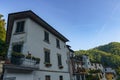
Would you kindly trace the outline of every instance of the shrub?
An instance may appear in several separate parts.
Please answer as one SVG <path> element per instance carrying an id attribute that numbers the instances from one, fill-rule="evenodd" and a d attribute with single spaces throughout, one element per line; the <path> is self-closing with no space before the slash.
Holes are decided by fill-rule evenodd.
<path id="1" fill-rule="evenodd" d="M 13 57 L 22 58 L 24 57 L 24 54 L 16 52 L 12 52 L 11 56 Z"/>

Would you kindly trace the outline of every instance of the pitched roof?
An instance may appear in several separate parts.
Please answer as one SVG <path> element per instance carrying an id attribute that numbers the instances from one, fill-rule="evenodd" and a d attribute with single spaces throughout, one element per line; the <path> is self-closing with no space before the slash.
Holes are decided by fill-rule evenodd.
<path id="1" fill-rule="evenodd" d="M 69 40 L 56 30 L 50 25 L 42 19 L 32 11 L 30 10 L 26 11 L 24 11 L 15 13 L 11 13 L 8 15 L 8 19 L 7 23 L 8 21 L 7 26 L 7 32 L 6 37 L 7 35 L 6 40 L 6 42 L 9 44 L 11 36 L 13 26 L 14 20 L 22 19 L 26 18 L 30 18 L 31 19 L 40 25 L 47 30 L 60 39 L 65 42 L 69 41 Z"/>

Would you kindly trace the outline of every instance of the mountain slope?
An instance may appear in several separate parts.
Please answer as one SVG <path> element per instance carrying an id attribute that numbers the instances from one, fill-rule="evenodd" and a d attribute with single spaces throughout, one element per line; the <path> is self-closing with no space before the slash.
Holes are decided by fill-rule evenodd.
<path id="1" fill-rule="evenodd" d="M 120 43 L 118 42 L 111 42 L 111 43 L 101 46 L 94 48 L 95 49 L 96 49 L 109 53 L 116 55 L 119 55 L 120 57 Z"/>
<path id="2" fill-rule="evenodd" d="M 103 64 L 103 66 L 108 67 L 108 66 L 113 68 L 117 70 L 120 69 L 120 43 L 118 42 L 111 42 L 111 43 L 104 45 L 96 47 L 92 49 L 87 50 L 83 50 L 75 51 L 75 55 L 87 54 L 92 62 L 98 62 Z"/>

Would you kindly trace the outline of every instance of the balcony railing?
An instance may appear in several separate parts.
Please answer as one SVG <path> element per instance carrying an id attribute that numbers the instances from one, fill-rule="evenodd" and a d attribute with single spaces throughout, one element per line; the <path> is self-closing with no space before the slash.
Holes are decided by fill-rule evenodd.
<path id="1" fill-rule="evenodd" d="M 38 61 L 31 59 L 21 58 L 20 61 L 20 65 L 19 63 L 18 65 L 26 67 L 30 67 L 39 68 L 39 63 L 36 62 Z M 15 64 L 14 62 L 11 63 Z M 16 64 L 16 65 L 17 65 L 17 64 Z"/>
<path id="2" fill-rule="evenodd" d="M 8 68 L 10 68 L 15 69 L 13 68 L 18 69 L 23 69 L 26 70 L 24 69 L 28 70 L 32 70 L 39 69 L 39 67 L 40 59 L 38 58 L 36 58 L 32 56 L 33 57 L 29 56 L 26 56 L 22 54 L 16 55 L 15 54 L 13 55 L 12 53 L 11 58 L 12 59 L 8 60 L 10 62 L 6 62 L 7 69 Z"/>
<path id="3" fill-rule="evenodd" d="M 13 69 L 16 70 L 16 69 L 19 70 L 25 70 L 29 71 L 38 70 L 39 68 L 39 63 L 37 63 L 37 61 L 31 59 L 21 58 L 12 58 L 10 62 L 6 62 L 5 66 L 4 64 L 5 68 Z"/>

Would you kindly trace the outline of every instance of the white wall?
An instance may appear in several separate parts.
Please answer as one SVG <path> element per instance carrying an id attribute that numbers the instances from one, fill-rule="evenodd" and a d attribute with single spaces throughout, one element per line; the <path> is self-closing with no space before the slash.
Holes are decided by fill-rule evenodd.
<path id="1" fill-rule="evenodd" d="M 83 57 L 84 65 L 82 66 L 86 69 L 87 69 L 91 68 L 91 64 L 88 56 L 84 55 L 81 57 Z"/>
<path id="2" fill-rule="evenodd" d="M 7 73 L 4 77 L 6 78 L 15 77 L 16 79 L 17 80 L 33 80 L 34 77 L 32 76 L 34 76 L 33 73 L 23 73 L 25 72 L 21 73 L 19 73 L 15 72 L 17 73 L 13 73 L 9 72 L 11 73 L 8 72 Z"/>
<path id="3" fill-rule="evenodd" d="M 48 75 L 50 75 L 51 79 L 52 80 L 59 80 L 59 76 L 63 76 L 63 80 L 70 80 L 70 77 L 68 73 L 64 73 L 54 72 L 47 72 L 43 71 L 45 72 L 41 71 L 37 71 L 36 75 L 37 73 L 36 78 L 35 80 L 38 80 L 36 79 L 40 78 L 40 80 L 45 80 L 45 76 Z"/>
<path id="4" fill-rule="evenodd" d="M 27 35 L 27 40 L 24 46 L 24 48 L 23 52 L 26 53 L 29 51 L 30 53 L 36 57 L 40 57 L 41 61 L 40 62 L 40 69 L 49 70 L 65 71 L 68 71 L 68 64 L 66 63 L 67 57 L 67 53 L 65 43 L 59 39 L 60 41 L 60 49 L 56 48 L 56 39 L 57 37 L 50 33 L 49 32 L 49 36 L 50 44 L 46 43 L 44 40 L 44 31 L 47 31 L 39 25 L 37 24 L 33 21 L 29 19 L 28 22 L 29 26 L 28 24 L 27 32 L 28 30 Z M 44 62 L 44 48 L 46 48 L 50 50 L 50 57 L 51 61 L 50 61 L 52 65 L 51 67 L 47 68 L 45 67 Z M 59 69 L 58 66 L 58 64 L 57 53 L 61 54 L 62 58 L 62 63 L 64 68 L 63 69 Z"/>
<path id="5" fill-rule="evenodd" d="M 52 71 L 54 72 L 44 72 L 38 71 L 38 74 L 35 74 L 42 78 L 41 80 L 44 80 L 45 75 L 49 74 L 50 75 L 52 79 L 50 80 L 57 80 L 58 76 L 63 75 L 64 75 L 64 80 L 69 80 L 70 76 L 69 75 L 71 74 L 67 73 L 62 73 L 65 72 L 69 72 L 69 70 L 67 62 L 67 53 L 68 51 L 65 43 L 55 36 L 49 32 L 49 36 L 50 44 L 46 43 L 44 40 L 44 31 L 46 31 L 45 29 L 30 19 L 26 18 L 28 19 L 21 19 L 24 20 L 25 20 L 25 33 L 21 34 L 15 35 L 14 34 L 16 27 L 16 22 L 21 20 L 16 20 L 15 22 L 14 22 L 12 34 L 9 48 L 8 53 L 8 57 L 10 57 L 10 54 L 12 50 L 12 44 L 14 43 L 23 41 L 24 43 L 22 53 L 27 55 L 28 54 L 28 50 L 32 55 L 32 56 L 39 57 L 41 59 L 40 63 L 39 67 L 40 65 L 40 70 L 47 70 Z M 45 67 L 44 62 L 44 48 L 46 48 L 50 50 L 50 59 L 51 59 L 50 61 L 52 65 L 52 66 L 48 68 L 49 67 Z M 59 69 L 58 65 L 58 61 L 57 56 L 58 53 L 61 54 L 62 58 L 62 61 L 63 69 Z M 12 76 L 14 75 L 20 77 L 24 76 L 24 74 L 8 73 L 7 74 L 8 76 Z M 60 40 L 60 49 L 56 48 L 56 38 Z M 16 80 L 24 80 L 20 78 L 18 79 Z M 59 73 L 55 72 L 54 71 L 59 71 Z M 29 77 L 29 74 L 25 74 L 28 75 Z M 27 80 L 26 78 L 25 80 Z"/>
<path id="6" fill-rule="evenodd" d="M 29 19 L 20 19 L 22 20 L 18 20 L 14 21 L 13 25 L 13 29 L 12 32 L 9 46 L 8 51 L 8 58 L 10 58 L 11 53 L 12 49 L 12 45 L 15 43 L 20 42 L 24 42 L 25 43 L 26 42 L 27 34 L 28 20 Z M 21 21 L 25 20 L 23 21 L 25 21 L 25 30 L 24 28 L 25 33 L 24 34 L 22 33 L 23 34 L 19 34 L 17 35 L 18 34 L 15 35 L 16 26 L 16 22 Z M 23 44 L 23 46 L 24 46 L 24 45 Z"/>

